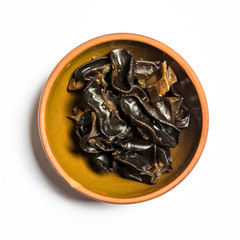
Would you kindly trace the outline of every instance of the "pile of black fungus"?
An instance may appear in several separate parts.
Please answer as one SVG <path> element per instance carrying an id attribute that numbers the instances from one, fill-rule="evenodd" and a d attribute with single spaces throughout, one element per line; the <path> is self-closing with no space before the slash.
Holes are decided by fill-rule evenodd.
<path id="1" fill-rule="evenodd" d="M 107 172 L 118 171 L 122 176 L 142 182 L 150 184 L 155 184 L 163 173 L 172 171 L 172 161 L 170 149 L 177 146 L 181 130 L 188 127 L 190 116 L 188 107 L 184 103 L 184 97 L 175 89 L 173 84 L 178 81 L 173 69 L 165 62 L 136 60 L 131 52 L 123 49 L 116 49 L 109 52 L 108 56 L 97 58 L 77 68 L 68 84 L 68 91 L 78 91 L 80 99 L 78 105 L 73 108 L 73 115 L 68 117 L 74 121 L 75 132 L 78 139 L 77 143 L 83 151 L 93 154 L 94 159 L 100 168 Z"/>

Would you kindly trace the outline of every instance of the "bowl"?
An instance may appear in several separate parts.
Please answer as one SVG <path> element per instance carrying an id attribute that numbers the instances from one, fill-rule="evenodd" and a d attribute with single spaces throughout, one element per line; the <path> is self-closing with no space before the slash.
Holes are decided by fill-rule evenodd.
<path id="1" fill-rule="evenodd" d="M 58 64 L 52 72 L 47 81 L 42 93 L 39 106 L 39 131 L 43 147 L 50 162 L 59 175 L 74 189 L 87 196 L 94 199 L 111 203 L 123 204 L 140 202 L 152 199 L 166 193 L 180 183 L 191 171 L 197 162 L 204 148 L 206 142 L 208 129 L 208 108 L 206 98 L 202 86 L 195 73 L 184 59 L 177 53 L 169 47 L 158 41 L 148 37 L 135 34 L 123 33 L 106 35 L 95 38 L 84 43 L 74 49 L 65 56 Z M 77 98 L 76 94 L 70 93 L 67 90 L 68 83 L 75 69 L 79 66 L 89 61 L 95 56 L 103 57 L 112 50 L 117 48 L 123 48 L 132 52 L 136 59 L 153 60 L 166 60 L 175 72 L 178 78 L 177 86 L 183 95 L 187 104 L 190 109 L 191 117 L 189 127 L 181 132 L 178 146 L 170 151 L 173 159 L 173 171 L 169 173 L 163 174 L 158 183 L 154 185 L 150 185 L 123 178 L 114 172 L 110 173 L 101 172 L 96 169 L 93 163 L 89 160 L 87 155 L 80 152 L 76 149 L 72 134 L 73 130 L 73 123 L 66 117 L 71 113 L 72 109 L 76 104 Z"/>

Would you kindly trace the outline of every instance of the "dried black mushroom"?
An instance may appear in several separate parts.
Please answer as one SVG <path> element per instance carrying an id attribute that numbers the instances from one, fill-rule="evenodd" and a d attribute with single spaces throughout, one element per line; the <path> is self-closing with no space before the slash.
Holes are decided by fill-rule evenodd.
<path id="1" fill-rule="evenodd" d="M 161 61 L 149 61 L 137 60 L 136 62 L 135 71 L 134 69 L 134 74 L 137 79 L 146 79 L 150 77 L 152 75 L 158 70 L 159 70 L 161 65 Z"/>
<path id="2" fill-rule="evenodd" d="M 190 112 L 182 97 L 163 97 L 158 99 L 158 101 L 156 101 L 151 105 L 159 112 L 161 111 L 167 120 L 177 128 L 179 129 L 183 129 L 188 127 L 190 120 Z"/>
<path id="3" fill-rule="evenodd" d="M 120 175 L 133 180 L 149 184 L 156 184 L 162 174 L 172 171 L 172 161 L 170 149 L 176 147 L 178 143 L 179 135 L 182 129 L 187 128 L 190 122 L 190 112 L 185 102 L 183 97 L 173 85 L 178 80 L 173 70 L 166 62 L 156 61 L 152 61 L 136 60 L 131 52 L 124 49 L 114 49 L 106 56 L 98 58 L 86 63 L 75 70 L 69 82 L 68 90 L 71 91 L 79 90 L 79 103 L 73 110 L 73 115 L 67 116 L 75 123 L 75 132 L 78 138 L 78 144 L 82 150 L 93 155 L 93 158 L 99 167 L 106 172 L 118 171 Z"/>
<path id="4" fill-rule="evenodd" d="M 148 61 L 138 60 L 137 59 L 135 68 L 134 73 L 135 78 L 138 79 L 138 83 L 140 84 L 142 88 L 146 88 L 146 80 L 150 77 L 156 72 L 158 71 L 161 65 L 161 61 Z"/>
<path id="5" fill-rule="evenodd" d="M 131 92 L 128 93 L 123 96 L 126 97 L 128 96 L 137 98 L 140 103 L 147 113 L 153 118 L 161 123 L 168 125 L 171 127 L 176 128 L 174 129 L 179 130 L 170 120 L 169 122 L 169 116 L 164 112 L 162 112 L 162 110 L 155 107 L 156 106 L 155 102 L 153 103 L 151 103 L 147 95 L 144 90 L 139 87 L 135 86 L 134 86 Z"/>
<path id="6" fill-rule="evenodd" d="M 175 116 L 174 114 L 175 119 L 174 123 L 177 128 L 182 129 L 187 128 L 189 126 L 190 120 L 190 113 L 189 109 L 186 104 L 182 103 L 178 108 L 178 111 L 175 110 Z"/>
<path id="7" fill-rule="evenodd" d="M 114 140 L 114 144 L 118 146 L 122 149 L 129 151 L 144 151 L 152 147 L 154 144 L 153 142 L 147 141 L 144 140 L 136 137 L 128 137 L 130 138 L 118 139 L 115 142 Z"/>
<path id="8" fill-rule="evenodd" d="M 149 94 L 152 102 L 156 101 L 158 99 L 159 95 L 163 95 L 170 90 L 170 86 L 176 82 L 177 82 L 177 78 L 173 70 L 169 65 L 168 67 L 166 61 L 164 61 L 159 71 L 158 71 L 149 78 L 146 82 L 146 87 Z"/>
<path id="9" fill-rule="evenodd" d="M 92 128 L 91 126 L 91 131 L 87 133 L 83 136 L 80 139 L 80 145 L 81 149 L 85 151 L 85 152 L 92 153 L 98 153 L 99 151 L 99 150 L 89 144 L 89 139 L 93 138 L 100 135 L 101 134 L 99 129 L 97 125 L 97 116 L 95 112 L 92 112 L 91 115 L 91 122 Z"/>
<path id="10" fill-rule="evenodd" d="M 113 153 L 114 159 L 119 161 L 125 165 L 126 165 L 135 169 L 141 172 L 145 172 L 151 169 L 153 166 L 155 162 L 154 156 L 155 152 L 154 149 L 154 145 L 149 148 L 142 151 L 131 151 L 123 149 L 116 149 Z"/>
<path id="11" fill-rule="evenodd" d="M 113 164 L 112 155 L 108 153 L 104 152 L 100 152 L 95 156 L 95 160 L 99 167 L 103 169 L 106 172 L 110 172 L 114 171 L 113 166 Z"/>
<path id="12" fill-rule="evenodd" d="M 91 146 L 100 151 L 109 152 L 110 150 L 110 152 L 114 150 L 114 147 L 111 140 L 110 140 L 104 136 L 102 135 L 98 136 L 97 136 L 90 138 L 89 138 L 88 142 Z"/>
<path id="13" fill-rule="evenodd" d="M 127 125 L 125 121 L 120 117 L 118 110 L 115 104 L 107 98 L 101 87 L 97 81 L 91 81 L 85 89 L 84 93 L 85 97 L 85 99 L 90 108 L 92 108 L 96 113 L 98 119 L 99 127 L 102 133 L 106 136 L 110 138 L 112 138 L 116 137 L 124 132 L 127 127 Z"/>
<path id="14" fill-rule="evenodd" d="M 104 86 L 108 86 L 108 85 L 105 81 L 104 77 L 111 69 L 108 57 L 104 57 L 96 59 L 95 59 L 91 61 L 84 64 L 75 70 L 73 76 L 70 80 L 68 86 L 68 90 L 70 91 L 74 91 L 81 90 L 85 85 L 85 81 L 90 81 L 94 79 L 98 79 Z"/>
<path id="15" fill-rule="evenodd" d="M 176 129 L 172 127 L 154 119 L 153 119 L 140 102 L 136 97 L 128 96 L 127 97 L 123 97 L 121 101 L 121 106 L 122 110 L 130 119 L 133 123 L 135 125 L 140 129 L 143 129 L 145 133 L 149 136 L 152 141 L 154 141 L 161 146 L 175 147 L 178 143 L 179 131 Z"/>
<path id="16" fill-rule="evenodd" d="M 124 173 L 126 177 L 137 181 L 152 184 L 156 184 L 159 179 L 163 173 L 170 172 L 172 169 L 172 160 L 169 148 L 161 148 L 155 145 L 153 145 L 150 149 L 140 152 L 133 152 L 124 150 L 118 151 L 114 155 L 114 159 L 120 161 L 120 164 L 117 165 L 117 169 Z"/>
<path id="17" fill-rule="evenodd" d="M 112 79 L 111 81 L 113 89 L 117 90 L 117 91 L 125 93 L 130 91 L 134 83 L 134 77 L 135 59 L 131 52 L 127 51 L 123 49 L 116 49 L 112 51 L 111 50 L 110 57 L 112 68 Z"/>
<path id="18" fill-rule="evenodd" d="M 102 57 L 93 60 L 82 65 L 78 68 L 76 69 L 74 73 L 74 77 L 76 80 L 77 81 L 84 81 L 85 79 L 85 75 L 88 71 L 96 68 L 100 68 L 104 66 L 105 65 L 109 64 L 109 57 Z"/>

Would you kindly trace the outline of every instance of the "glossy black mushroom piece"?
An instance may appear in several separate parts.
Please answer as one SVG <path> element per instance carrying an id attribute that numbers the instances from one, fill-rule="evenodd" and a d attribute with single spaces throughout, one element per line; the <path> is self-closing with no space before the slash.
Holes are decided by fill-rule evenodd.
<path id="1" fill-rule="evenodd" d="M 100 168 L 106 172 L 110 172 L 114 171 L 114 163 L 112 155 L 109 153 L 103 152 L 101 152 L 97 154 L 94 159 L 97 164 Z"/>
<path id="2" fill-rule="evenodd" d="M 93 69 L 100 68 L 104 66 L 105 65 L 109 64 L 109 57 L 102 57 L 93 60 L 82 65 L 78 68 L 76 69 L 74 73 L 74 77 L 76 80 L 77 81 L 84 81 L 85 79 L 85 74 L 89 71 Z"/>
<path id="3" fill-rule="evenodd" d="M 137 59 L 136 64 L 134 71 L 134 75 L 137 80 L 138 78 L 138 83 L 140 84 L 142 88 L 146 88 L 146 80 L 149 78 L 160 69 L 161 63 L 161 61 L 148 61 L 138 60 Z"/>
<path id="4" fill-rule="evenodd" d="M 171 85 L 177 82 L 177 78 L 173 70 L 169 65 L 168 67 L 166 62 L 165 60 L 162 64 L 161 68 L 146 81 L 146 87 L 149 94 L 152 102 L 154 102 L 159 99 L 159 95 L 162 96 L 166 94 L 170 89 Z"/>
<path id="5" fill-rule="evenodd" d="M 91 131 L 82 136 L 79 143 L 82 150 L 89 153 L 97 153 L 100 151 L 90 144 L 89 143 L 89 139 L 93 138 L 100 135 L 101 134 L 98 127 L 97 122 L 97 117 L 95 113 L 96 112 L 91 112 Z"/>
<path id="6" fill-rule="evenodd" d="M 126 177 L 140 182 L 151 184 L 156 184 L 159 179 L 163 173 L 172 171 L 172 160 L 169 148 L 161 148 L 153 144 L 150 148 L 144 151 L 127 151 L 123 149 L 114 151 L 114 158 L 121 163 L 117 165 L 118 169 L 123 172 Z"/>
<path id="7" fill-rule="evenodd" d="M 139 79 L 146 79 L 150 77 L 152 75 L 158 70 L 159 70 L 161 65 L 161 61 L 148 61 L 138 60 L 137 59 L 136 64 L 134 71 L 134 76 Z"/>
<path id="8" fill-rule="evenodd" d="M 96 113 L 100 130 L 107 137 L 112 138 L 116 137 L 120 135 L 125 131 L 127 127 L 127 123 L 120 117 L 118 110 L 115 104 L 107 98 L 102 88 L 97 81 L 91 81 L 85 89 L 84 94 L 86 102 L 92 110 L 93 109 Z"/>
<path id="9" fill-rule="evenodd" d="M 157 109 L 159 113 L 161 111 L 165 118 L 177 128 L 179 129 L 183 129 L 188 127 L 190 120 L 190 113 L 189 109 L 185 103 L 184 102 L 182 97 L 164 97 L 160 98 L 152 104 L 156 110 Z"/>
<path id="10" fill-rule="evenodd" d="M 75 91 L 83 89 L 86 81 L 90 81 L 94 79 L 97 79 L 102 82 L 105 87 L 107 84 L 104 78 L 105 76 L 111 69 L 108 57 L 101 57 L 103 58 L 98 58 L 84 64 L 75 70 L 73 76 L 70 80 L 68 86 L 68 90 L 71 91 Z"/>
<path id="11" fill-rule="evenodd" d="M 111 81 L 113 89 L 114 89 L 119 92 L 126 93 L 124 92 L 128 92 L 131 90 L 134 83 L 134 78 L 135 60 L 134 56 L 128 51 L 127 51 L 123 49 L 116 49 L 110 52 L 110 57 L 112 68 L 112 81 Z"/>
<path id="12" fill-rule="evenodd" d="M 174 147 L 178 144 L 179 130 L 176 129 L 169 125 L 160 122 L 152 118 L 140 102 L 136 97 L 128 96 L 122 98 L 121 103 L 121 107 L 123 112 L 130 118 L 134 125 L 138 127 L 139 131 L 143 131 L 141 132 L 147 137 L 158 144 L 162 146 Z"/>
<path id="13" fill-rule="evenodd" d="M 152 104 L 146 93 L 143 89 L 137 86 L 134 86 L 130 92 L 124 95 L 124 97 L 134 97 L 138 99 L 142 106 L 151 117 L 163 124 L 169 125 L 171 127 L 177 129 L 175 130 L 179 130 L 174 124 L 174 122 L 172 122 L 169 120 L 170 118 L 165 111 L 167 109 L 164 109 L 156 105 L 155 102 L 153 103 Z"/>

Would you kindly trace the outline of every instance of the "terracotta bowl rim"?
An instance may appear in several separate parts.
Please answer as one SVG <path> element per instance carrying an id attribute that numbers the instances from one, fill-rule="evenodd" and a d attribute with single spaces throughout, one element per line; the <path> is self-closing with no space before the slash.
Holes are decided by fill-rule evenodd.
<path id="1" fill-rule="evenodd" d="M 106 202 L 120 204 L 126 204 L 146 201 L 157 197 L 167 192 L 179 184 L 192 170 L 198 161 L 203 151 L 207 139 L 209 120 L 208 106 L 205 94 L 201 84 L 196 74 L 185 60 L 175 51 L 166 45 L 154 39 L 141 35 L 130 33 L 114 33 L 112 34 L 104 35 L 90 40 L 80 45 L 71 51 L 59 62 L 50 75 L 42 92 L 39 104 L 38 117 L 38 124 L 41 141 L 46 155 L 52 166 L 57 172 L 71 187 L 90 198 Z M 176 62 L 178 62 L 185 71 L 194 85 L 198 94 L 202 111 L 202 128 L 200 140 L 196 151 L 192 159 L 184 171 L 179 176 L 166 186 L 156 191 L 139 197 L 123 198 L 110 197 L 99 194 L 89 190 L 71 178 L 60 165 L 52 150 L 48 140 L 45 118 L 46 118 L 46 108 L 50 92 L 55 81 L 60 73 L 69 62 L 82 52 L 94 46 L 102 43 L 117 40 L 126 40 L 142 42 L 148 44 L 157 48 L 171 56 Z"/>

